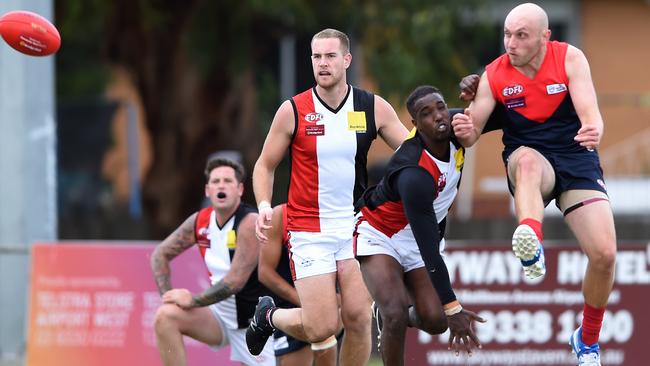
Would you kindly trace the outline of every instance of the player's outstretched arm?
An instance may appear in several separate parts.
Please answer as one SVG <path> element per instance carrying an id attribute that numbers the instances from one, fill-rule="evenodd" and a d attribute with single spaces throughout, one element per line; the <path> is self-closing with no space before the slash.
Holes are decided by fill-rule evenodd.
<path id="1" fill-rule="evenodd" d="M 440 237 L 436 215 L 432 205 L 436 195 L 436 183 L 429 173 L 420 168 L 405 168 L 399 173 L 395 180 L 397 190 L 404 206 L 405 213 L 409 222 L 425 265 L 448 318 L 448 323 L 450 332 L 449 347 L 457 353 L 462 346 L 470 355 L 473 347 L 481 347 L 472 326 L 474 320 L 485 321 L 475 314 L 462 308 L 456 297 L 451 285 L 448 270 L 439 250 Z"/>
<path id="2" fill-rule="evenodd" d="M 464 114 L 458 114 L 454 115 L 452 122 L 454 133 L 459 142 L 465 147 L 470 147 L 478 140 L 486 124 L 496 105 L 495 101 L 490 88 L 487 73 L 484 72 L 479 83 L 474 100 Z"/>
<path id="3" fill-rule="evenodd" d="M 270 223 L 272 214 L 271 203 L 274 179 L 274 172 L 290 145 L 295 124 L 295 119 L 291 102 L 287 100 L 280 107 L 275 115 L 268 133 L 261 153 L 254 167 L 252 177 L 253 189 L 258 206 L 259 214 L 258 221 L 256 222 L 255 233 L 262 244 L 266 243 L 267 237 L 266 231 L 270 228 Z"/>
<path id="4" fill-rule="evenodd" d="M 156 284 L 161 295 L 172 289 L 170 280 L 171 272 L 169 264 L 174 258 L 196 243 L 195 232 L 195 223 L 197 212 L 189 217 L 171 234 L 158 245 L 155 248 L 151 256 L 150 263 Z"/>

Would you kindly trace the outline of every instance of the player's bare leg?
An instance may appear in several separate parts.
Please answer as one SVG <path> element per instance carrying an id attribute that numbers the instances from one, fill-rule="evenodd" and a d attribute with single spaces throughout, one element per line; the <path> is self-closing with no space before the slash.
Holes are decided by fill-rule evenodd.
<path id="1" fill-rule="evenodd" d="M 544 209 L 544 198 L 551 196 L 555 182 L 555 178 L 553 169 L 549 162 L 536 150 L 525 147 L 520 147 L 512 153 L 508 159 L 508 176 L 510 181 L 514 186 L 514 194 L 516 215 L 520 224 L 514 232 L 512 240 L 513 252 L 521 260 L 526 276 L 532 278 L 543 276 L 545 272 L 545 262 L 542 244 L 543 239 L 542 224 Z"/>
<path id="2" fill-rule="evenodd" d="M 442 334 L 447 330 L 447 318 L 445 314 L 439 298 L 432 284 L 426 269 L 424 268 L 418 268 L 404 274 L 404 279 L 414 306 L 409 309 L 409 326 L 417 328 L 433 335 Z"/>
<path id="3" fill-rule="evenodd" d="M 313 366 L 336 366 L 338 353 L 336 336 L 332 335 L 329 339 L 325 340 L 325 341 L 314 344 L 310 347 L 313 353 Z"/>
<path id="4" fill-rule="evenodd" d="M 616 236 L 613 215 L 610 204 L 605 195 L 598 192 L 588 191 L 567 191 L 560 200 L 565 204 L 561 199 L 571 195 L 587 203 L 566 213 L 565 220 L 577 239 L 583 251 L 587 256 L 589 261 L 583 284 L 583 292 L 587 304 L 596 307 L 603 307 L 607 304 L 608 298 L 612 288 L 614 276 L 616 251 Z M 578 194 L 587 197 L 596 197 L 589 199 L 582 199 Z"/>
<path id="5" fill-rule="evenodd" d="M 371 313 L 370 309 L 372 301 L 367 289 L 364 283 L 358 263 L 356 259 L 347 259 L 345 260 L 337 261 L 337 272 L 340 290 L 341 300 L 341 315 L 345 332 L 341 348 L 340 361 L 340 366 L 355 366 L 368 364 L 371 348 Z"/>
<path id="6" fill-rule="evenodd" d="M 272 298 L 268 296 L 261 296 L 256 307 L 255 314 L 246 332 L 246 341 L 249 352 L 253 355 L 258 355 L 273 333 L 273 329 L 278 329 L 295 338 L 311 343 L 321 342 L 337 332 L 339 328 L 340 320 L 338 302 L 335 287 L 336 272 L 302 278 L 294 282 L 301 304 L 302 308 L 282 309 L 276 307 Z"/>
<path id="7" fill-rule="evenodd" d="M 544 203 L 543 198 L 551 194 L 555 181 L 554 171 L 550 164 L 540 153 L 533 149 L 525 147 L 520 147 L 512 153 L 508 159 L 508 177 L 515 187 L 514 195 L 516 215 L 519 221 L 527 218 L 531 218 L 541 222 L 544 214 Z"/>
<path id="8" fill-rule="evenodd" d="M 223 334 L 219 324 L 209 308 L 205 307 L 192 309 L 187 311 L 183 310 L 175 304 L 163 304 L 158 309 L 155 316 L 154 326 L 158 348 L 164 365 L 169 366 L 187 365 L 186 353 L 183 341 L 183 335 L 186 335 L 203 343 L 213 346 L 221 344 L 223 339 Z"/>
<path id="9" fill-rule="evenodd" d="M 579 329 L 580 337 L 575 340 L 588 345 L 597 344 L 605 308 L 613 285 L 615 268 L 616 246 L 616 237 L 612 211 L 608 200 L 601 199 L 597 201 L 589 203 L 566 214 L 565 219 L 578 241 L 583 251 L 587 256 L 589 260 L 583 283 L 583 293 L 585 301 L 584 316 L 581 328 Z"/>
<path id="10" fill-rule="evenodd" d="M 404 283 L 404 275 L 402 266 L 391 256 L 380 254 L 360 257 L 363 277 L 368 289 L 379 308 L 382 324 L 380 343 L 380 351 L 385 365 L 404 365 L 404 360 L 405 333 L 409 322 L 409 299 L 407 289 Z M 427 277 L 428 285 L 433 286 Z"/>
<path id="11" fill-rule="evenodd" d="M 287 309 L 278 309 L 273 315 L 273 325 L 277 328 L 294 337 L 312 343 L 321 342 L 337 332 L 339 321 L 339 311 L 335 285 L 336 273 L 321 274 L 300 279 L 294 283 L 301 302 L 301 308 Z"/>
<path id="12" fill-rule="evenodd" d="M 278 357 L 277 366 L 297 366 L 312 365 L 313 359 L 313 353 L 308 345 L 298 350 Z"/>

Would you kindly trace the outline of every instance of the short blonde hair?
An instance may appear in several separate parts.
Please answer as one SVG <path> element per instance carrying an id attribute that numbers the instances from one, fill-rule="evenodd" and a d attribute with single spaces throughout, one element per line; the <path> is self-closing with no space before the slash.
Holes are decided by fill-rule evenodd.
<path id="1" fill-rule="evenodd" d="M 312 45 L 315 39 L 319 39 L 336 38 L 340 40 L 341 47 L 344 55 L 350 51 L 350 42 L 348 36 L 344 33 L 335 29 L 327 28 L 315 34 L 311 41 Z"/>

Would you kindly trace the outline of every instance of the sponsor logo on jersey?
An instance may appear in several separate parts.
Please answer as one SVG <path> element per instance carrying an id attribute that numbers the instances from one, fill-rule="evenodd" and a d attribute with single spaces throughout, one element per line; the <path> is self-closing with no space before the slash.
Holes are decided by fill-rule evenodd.
<path id="1" fill-rule="evenodd" d="M 305 121 L 312 123 L 316 123 L 321 120 L 323 119 L 323 115 L 320 113 L 312 112 L 304 116 Z"/>
<path id="2" fill-rule="evenodd" d="M 235 230 L 229 230 L 227 234 L 227 240 L 226 245 L 228 249 L 236 249 L 237 245 L 237 241 L 236 232 Z"/>
<path id="3" fill-rule="evenodd" d="M 526 105 L 525 101 L 525 97 L 520 97 L 516 98 L 506 99 L 504 103 L 507 109 L 511 109 L 525 107 Z"/>
<path id="4" fill-rule="evenodd" d="M 366 132 L 367 127 L 366 120 L 365 111 L 348 111 L 348 130 L 352 131 L 356 131 L 358 133 L 362 132 Z"/>
<path id="5" fill-rule="evenodd" d="M 323 136 L 325 133 L 325 125 L 307 125 L 309 126 L 305 126 L 305 135 L 308 136 Z"/>
<path id="6" fill-rule="evenodd" d="M 546 86 L 547 92 L 547 94 L 551 95 L 561 93 L 567 91 L 567 88 L 565 84 L 561 83 L 559 84 L 554 84 L 548 85 Z"/>
<path id="7" fill-rule="evenodd" d="M 507 97 L 517 95 L 522 93 L 523 91 L 523 86 L 522 86 L 518 84 L 514 84 L 514 85 L 504 87 L 502 91 L 502 96 Z"/>

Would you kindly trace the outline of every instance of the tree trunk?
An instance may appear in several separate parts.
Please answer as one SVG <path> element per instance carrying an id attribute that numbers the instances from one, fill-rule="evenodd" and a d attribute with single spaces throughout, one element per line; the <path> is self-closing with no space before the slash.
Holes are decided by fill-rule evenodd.
<path id="1" fill-rule="evenodd" d="M 255 122 L 256 95 L 254 77 L 250 67 L 237 75 L 220 74 L 210 78 L 203 75 L 188 58 L 182 35 L 187 33 L 189 21 L 193 14 L 195 1 L 161 2 L 156 9 L 143 9 L 139 3 L 128 0 L 119 0 L 112 3 L 113 13 L 108 18 L 108 56 L 111 61 L 128 69 L 142 99 L 146 116 L 146 125 L 153 141 L 153 162 L 150 171 L 144 179 L 143 195 L 145 215 L 148 219 L 152 239 L 161 239 L 177 227 L 186 217 L 199 208 L 204 194 L 205 179 L 203 174 L 206 158 L 215 151 L 226 149 L 241 150 L 245 159 L 245 166 L 251 166 L 258 155 L 260 144 Z M 164 24 L 152 24 L 142 20 L 147 16 L 155 20 L 156 16 L 164 20 Z M 251 190 L 247 189 L 247 198 L 252 197 Z"/>

